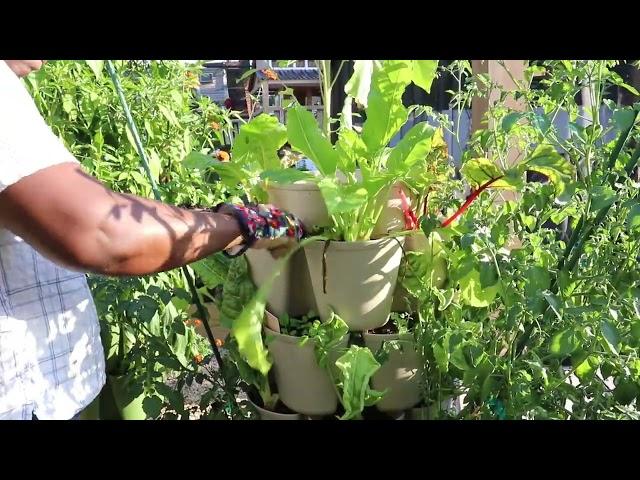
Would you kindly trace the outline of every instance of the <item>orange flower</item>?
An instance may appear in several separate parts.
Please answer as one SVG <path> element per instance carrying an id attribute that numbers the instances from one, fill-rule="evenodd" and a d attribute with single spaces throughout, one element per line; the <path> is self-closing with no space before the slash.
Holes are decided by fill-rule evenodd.
<path id="1" fill-rule="evenodd" d="M 194 361 L 198 364 L 199 364 L 203 361 L 203 357 L 204 358 L 202 354 L 198 354 L 194 356 Z"/>
<path id="2" fill-rule="evenodd" d="M 216 157 L 219 161 L 224 162 L 228 162 L 230 159 L 230 157 L 228 153 L 224 151 L 220 150 L 216 155 Z"/>
<path id="3" fill-rule="evenodd" d="M 262 69 L 261 72 L 265 75 L 268 80 L 277 80 L 278 78 L 277 73 L 274 71 L 270 69 Z"/>
<path id="4" fill-rule="evenodd" d="M 183 322 L 188 326 L 193 326 L 197 327 L 202 326 L 202 321 L 199 319 L 196 318 L 192 319 L 188 319 Z"/>
<path id="5" fill-rule="evenodd" d="M 222 347 L 224 344 L 224 340 L 218 338 L 214 340 L 217 347 Z"/>
<path id="6" fill-rule="evenodd" d="M 221 127 L 219 123 L 214 121 L 210 123 L 210 127 L 215 131 L 221 130 L 220 129 Z"/>

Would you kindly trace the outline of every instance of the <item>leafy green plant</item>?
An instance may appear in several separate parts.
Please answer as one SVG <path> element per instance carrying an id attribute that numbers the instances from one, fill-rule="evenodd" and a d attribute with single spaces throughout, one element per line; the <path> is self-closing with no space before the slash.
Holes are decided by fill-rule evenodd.
<path id="1" fill-rule="evenodd" d="M 304 337 L 308 336 L 313 324 L 317 321 L 318 317 L 316 313 L 311 311 L 307 314 L 302 316 L 301 318 L 291 317 L 286 313 L 280 316 L 278 320 L 280 325 L 281 333 L 292 336 Z"/>
<path id="2" fill-rule="evenodd" d="M 354 75 L 347 86 L 348 97 L 337 134 L 338 140 L 335 146 L 330 143 L 327 131 L 322 132 L 312 114 L 300 105 L 294 105 L 288 110 L 287 135 L 291 146 L 312 160 L 323 177 L 318 183 L 334 225 L 328 234 L 335 239 L 351 241 L 369 239 L 384 207 L 389 189 L 397 181 L 411 179 L 411 184 L 424 190 L 441 178 L 429 165 L 436 159 L 428 157 L 432 151 L 440 151 L 441 138 L 436 135 L 437 130 L 424 121 L 415 125 L 395 147 L 389 148 L 388 143 L 407 120 L 409 112 L 402 104 L 402 94 L 411 81 L 428 90 L 436 74 L 437 61 L 388 61 L 383 62 L 357 61 Z M 354 98 L 365 106 L 366 119 L 359 134 L 351 124 L 350 105 Z"/>
<path id="3" fill-rule="evenodd" d="M 184 373 L 195 369 L 205 356 L 209 355 L 210 349 L 205 340 L 197 334 L 192 325 L 187 325 L 189 304 L 183 301 L 187 292 L 174 286 L 181 280 L 171 277 L 175 273 L 166 273 L 152 277 L 121 280 L 92 277 L 90 283 L 101 323 L 101 330 L 107 365 L 107 373 L 118 376 L 127 375 L 130 379 L 131 393 L 146 395 L 144 409 L 151 419 L 159 416 L 161 407 L 167 402 L 179 413 L 185 414 L 182 396 L 176 392 L 170 393 L 165 383 L 170 373 Z"/>
<path id="4" fill-rule="evenodd" d="M 355 345 L 351 345 L 348 351 L 336 360 L 335 364 L 338 369 L 337 383 L 341 393 L 341 402 L 345 410 L 344 415 L 340 418 L 345 420 L 361 418 L 364 408 L 375 405 L 383 397 L 386 392 L 379 392 L 371 388 L 369 383 L 371 378 L 381 366 L 368 348 Z"/>
<path id="5" fill-rule="evenodd" d="M 369 382 L 372 375 L 379 369 L 380 365 L 368 348 L 351 345 L 345 352 L 341 352 L 338 348 L 349 331 L 348 325 L 334 312 L 327 322 L 314 321 L 309 331 L 308 337 L 304 337 L 300 344 L 304 344 L 309 339 L 314 339 L 314 352 L 319 366 L 327 371 L 339 394 L 340 401 L 345 411 L 341 419 L 347 420 L 361 418 L 363 409 L 367 406 L 372 406 L 383 397 L 384 392 L 378 392 L 370 388 Z"/>
<path id="6" fill-rule="evenodd" d="M 637 190 L 629 177 L 640 155 L 628 147 L 628 138 L 637 136 L 636 109 L 616 107 L 611 124 L 601 125 L 597 113 L 608 85 L 619 83 L 606 61 L 543 62 L 548 89 L 534 92 L 522 84 L 516 94 L 527 100 L 527 112 L 511 112 L 498 102 L 488 113 L 490 128 L 473 136 L 461 172 L 474 189 L 462 205 L 444 222 L 426 218 L 422 225 L 427 234 L 444 226 L 450 235 L 443 245 L 451 279 L 442 289 L 432 284 L 427 277 L 416 276 L 422 305 L 418 332 L 419 352 L 423 359 L 425 404 L 439 404 L 443 396 L 464 394 L 466 405 L 458 416 L 465 418 L 638 418 L 633 406 L 638 393 L 637 361 L 638 347 L 629 319 L 637 318 L 638 275 L 630 268 L 637 255 L 637 232 L 632 228 Z M 580 125 L 574 97 L 584 77 L 590 82 L 595 103 L 588 128 Z M 519 196 L 496 207 L 492 199 L 480 194 L 495 188 L 518 190 Z M 569 112 L 571 135 L 564 140 L 553 123 L 553 116 L 563 109 Z M 543 172 L 551 181 L 548 185 L 523 183 L 524 170 Z M 510 167 L 503 162 L 514 144 L 521 148 L 523 160 Z M 554 227 L 566 219 L 573 232 L 563 240 Z M 601 139 L 612 129 L 619 131 L 617 141 L 606 143 Z M 558 147 L 567 152 L 568 161 L 555 151 Z M 515 237 L 521 240 L 516 248 L 509 240 Z"/>
<path id="7" fill-rule="evenodd" d="M 183 159 L 183 165 L 187 168 L 199 171 L 206 171 L 210 169 L 218 174 L 222 182 L 230 189 L 239 189 L 249 199 L 254 202 L 265 203 L 267 198 L 264 186 L 265 181 L 291 181 L 312 178 L 312 174 L 289 167 L 287 158 L 281 158 L 278 154 L 286 142 L 286 128 L 273 116 L 261 114 L 242 125 L 231 152 L 231 162 L 220 161 L 203 152 L 196 151 L 192 152 Z"/>

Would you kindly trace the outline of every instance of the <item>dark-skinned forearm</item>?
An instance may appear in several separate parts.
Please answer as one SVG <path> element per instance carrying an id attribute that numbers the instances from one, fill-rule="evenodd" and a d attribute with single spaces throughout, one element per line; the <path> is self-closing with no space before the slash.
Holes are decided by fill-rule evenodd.
<path id="1" fill-rule="evenodd" d="M 48 168 L 24 178 L 0 193 L 0 226 L 8 229 L 20 236 L 42 254 L 71 269 L 111 275 L 142 275 L 170 269 L 190 263 L 241 241 L 239 226 L 231 216 L 203 211 L 191 211 L 145 198 L 114 192 L 83 172 L 78 165 L 69 163 Z"/>

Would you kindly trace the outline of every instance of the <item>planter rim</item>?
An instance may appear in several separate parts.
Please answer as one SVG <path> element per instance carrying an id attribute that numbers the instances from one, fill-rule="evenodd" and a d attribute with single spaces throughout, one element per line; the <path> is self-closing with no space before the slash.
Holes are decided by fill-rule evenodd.
<path id="1" fill-rule="evenodd" d="M 270 415 L 285 417 L 295 418 L 297 420 L 302 420 L 304 415 L 297 413 L 285 414 L 271 411 L 259 406 L 253 402 L 250 398 L 247 398 L 247 400 L 257 411 L 261 413 L 264 412 Z"/>
<path id="2" fill-rule="evenodd" d="M 298 344 L 301 348 L 307 346 L 315 346 L 315 339 L 310 337 L 307 342 L 303 345 L 299 345 L 300 341 L 303 338 L 289 335 L 274 331 L 265 324 L 263 327 L 267 333 L 272 334 L 279 337 L 284 341 L 288 343 L 293 343 Z M 349 340 L 350 335 L 350 331 L 341 338 Z"/>
<path id="3" fill-rule="evenodd" d="M 332 240 L 328 250 L 361 250 L 373 248 L 389 242 L 393 242 L 395 243 L 400 242 L 400 245 L 404 245 L 405 240 L 403 236 L 393 237 L 386 236 L 378 239 L 359 241 L 355 241 L 351 242 L 347 241 L 340 241 Z M 305 248 L 319 248 L 321 244 L 324 245 L 328 240 L 318 240 L 308 244 Z"/>
<path id="4" fill-rule="evenodd" d="M 368 337 L 390 341 L 394 340 L 411 341 L 413 342 L 414 338 L 412 333 L 408 333 L 398 334 L 399 333 L 391 334 L 378 334 L 364 331 L 362 333 L 364 338 Z"/>
<path id="5" fill-rule="evenodd" d="M 298 337 L 274 331 L 274 330 L 270 328 L 266 325 L 262 326 L 266 332 L 275 336 L 280 337 L 284 341 L 288 343 L 295 343 L 299 344 L 302 337 Z M 309 337 L 309 340 L 303 345 L 301 347 L 308 345 L 315 345 L 315 339 Z"/>

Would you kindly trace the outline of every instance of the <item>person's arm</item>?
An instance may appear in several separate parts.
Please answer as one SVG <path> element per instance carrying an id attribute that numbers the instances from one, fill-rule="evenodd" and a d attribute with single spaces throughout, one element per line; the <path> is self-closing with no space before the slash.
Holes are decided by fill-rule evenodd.
<path id="1" fill-rule="evenodd" d="M 302 224 L 293 216 L 266 206 L 220 206 L 220 213 L 186 210 L 136 196 L 116 193 L 83 172 L 79 163 L 47 125 L 24 87 L 16 76 L 27 61 L 9 63 L 0 60 L 0 226 L 20 236 L 42 254 L 72 269 L 112 275 L 137 275 L 154 273 L 184 265 L 221 250 L 233 247 L 238 255 L 248 247 L 270 249 L 275 256 L 284 252 L 304 234 Z"/>
<path id="2" fill-rule="evenodd" d="M 0 227 L 11 230 L 51 259 L 72 269 L 111 275 L 142 275 L 170 269 L 190 263 L 213 253 L 242 242 L 240 227 L 234 217 L 224 214 L 186 210 L 137 196 L 115 193 L 82 171 L 80 165 L 73 163 L 63 163 L 39 171 L 23 178 L 0 193 Z"/>

